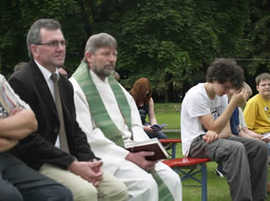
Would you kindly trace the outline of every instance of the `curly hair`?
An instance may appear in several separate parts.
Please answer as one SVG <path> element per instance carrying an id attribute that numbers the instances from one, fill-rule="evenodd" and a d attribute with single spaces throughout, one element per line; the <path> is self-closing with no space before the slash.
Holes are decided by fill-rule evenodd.
<path id="1" fill-rule="evenodd" d="M 237 65 L 236 61 L 232 59 L 227 59 L 221 58 L 223 59 L 216 59 L 212 65 L 208 68 L 206 76 L 206 81 L 209 82 L 217 81 L 218 83 L 223 84 L 228 81 L 232 83 L 233 88 L 238 89 L 240 89 L 242 87 L 244 80 L 244 72 L 241 66 Z"/>
<path id="2" fill-rule="evenodd" d="M 139 78 L 134 84 L 131 90 L 129 91 L 130 93 L 133 97 L 135 101 L 137 106 L 139 106 L 141 100 L 143 99 L 144 103 L 145 104 L 149 104 L 150 99 L 152 96 L 152 92 L 149 80 L 146 78 Z M 149 93 L 147 95 L 145 94 L 148 90 Z"/>

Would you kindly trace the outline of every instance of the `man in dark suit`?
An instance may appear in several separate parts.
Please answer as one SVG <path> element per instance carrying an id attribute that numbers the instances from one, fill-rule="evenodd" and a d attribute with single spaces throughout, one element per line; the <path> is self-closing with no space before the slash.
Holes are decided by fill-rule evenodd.
<path id="1" fill-rule="evenodd" d="M 9 81 L 15 92 L 19 94 L 21 98 L 29 104 L 33 110 L 38 121 L 38 131 L 26 138 L 13 150 L 13 154 L 19 157 L 30 166 L 38 170 L 43 174 L 54 179 L 68 187 L 73 192 L 74 200 L 81 201 L 96 200 L 100 199 L 105 200 L 127 200 L 127 190 L 124 184 L 112 176 L 107 173 L 102 171 L 102 161 L 96 157 L 89 147 L 85 133 L 81 130 L 76 121 L 75 108 L 73 98 L 73 90 L 72 86 L 66 78 L 58 73 L 57 66 L 61 66 L 64 64 L 66 47 L 67 43 L 62 33 L 60 24 L 56 21 L 51 19 L 40 19 L 33 24 L 28 33 L 27 40 L 27 44 L 29 55 L 31 60 L 25 68 L 20 71 L 13 74 Z M 60 107 L 58 101 L 60 98 Z M 55 81 L 53 76 L 56 76 Z"/>

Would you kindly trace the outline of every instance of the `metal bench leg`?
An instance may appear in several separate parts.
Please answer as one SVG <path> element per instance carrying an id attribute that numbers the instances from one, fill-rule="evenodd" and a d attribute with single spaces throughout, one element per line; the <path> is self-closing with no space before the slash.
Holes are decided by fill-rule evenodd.
<path id="1" fill-rule="evenodd" d="M 176 143 L 172 143 L 172 158 L 173 160 L 176 156 Z"/>
<path id="2" fill-rule="evenodd" d="M 207 201 L 207 168 L 206 164 L 202 164 L 202 192 L 201 197 L 202 195 L 202 201 Z"/>

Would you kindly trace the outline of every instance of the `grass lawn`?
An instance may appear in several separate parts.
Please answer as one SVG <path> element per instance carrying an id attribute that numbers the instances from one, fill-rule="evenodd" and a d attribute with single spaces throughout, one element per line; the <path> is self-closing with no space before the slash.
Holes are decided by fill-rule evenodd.
<path id="1" fill-rule="evenodd" d="M 207 162 L 207 187 L 208 201 L 230 201 L 231 199 L 230 194 L 229 187 L 225 178 L 222 178 L 215 175 L 215 170 L 218 165 L 214 162 Z M 170 104 L 155 104 L 155 111 L 157 120 L 159 124 L 169 124 L 164 128 L 169 129 L 180 129 L 180 103 L 176 104 L 176 103 Z M 201 201 L 201 188 L 197 187 L 183 187 L 183 201 Z M 182 153 L 181 144 L 177 145 L 176 157 L 183 157 Z M 179 133 L 170 133 L 166 132 L 168 138 L 179 138 Z M 182 185 L 190 185 L 195 183 L 192 181 L 189 180 L 182 182 Z M 270 201 L 270 196 L 265 200 Z M 198 179 L 199 177 L 202 175 L 198 175 Z"/>
<path id="2" fill-rule="evenodd" d="M 180 129 L 180 110 L 181 104 L 179 103 L 156 103 L 155 106 L 155 113 L 157 120 L 158 123 L 161 124 L 169 124 L 164 128 L 167 129 Z"/>
<path id="3" fill-rule="evenodd" d="M 169 124 L 163 129 L 180 129 L 180 113 L 157 113 L 156 116 L 157 122 L 160 124 Z"/>

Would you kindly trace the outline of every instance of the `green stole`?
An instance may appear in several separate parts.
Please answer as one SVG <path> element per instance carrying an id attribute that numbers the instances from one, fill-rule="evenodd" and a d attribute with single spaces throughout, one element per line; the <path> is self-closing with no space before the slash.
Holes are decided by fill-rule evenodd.
<path id="1" fill-rule="evenodd" d="M 85 62 L 81 62 L 80 66 L 77 69 L 72 76 L 75 78 L 82 89 L 86 97 L 91 111 L 91 115 L 98 128 L 100 128 L 105 136 L 109 139 L 114 142 L 119 146 L 124 147 L 124 143 L 121 132 L 114 123 L 111 119 L 106 109 L 97 89 L 90 75 L 89 68 Z M 132 131 L 131 126 L 131 110 L 125 95 L 123 91 L 117 81 L 111 75 L 108 77 L 108 81 L 114 94 L 118 104 L 118 106 L 127 125 L 130 131 Z M 159 201 L 173 201 L 173 198 L 168 188 L 154 170 L 150 172 L 158 184 L 159 192 Z"/>

